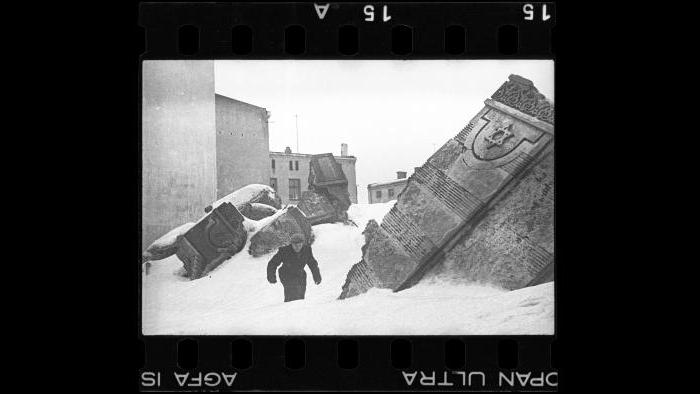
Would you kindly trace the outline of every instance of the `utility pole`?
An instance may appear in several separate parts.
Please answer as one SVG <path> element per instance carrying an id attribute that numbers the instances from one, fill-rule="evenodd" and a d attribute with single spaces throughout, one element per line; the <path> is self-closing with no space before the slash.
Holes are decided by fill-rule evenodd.
<path id="1" fill-rule="evenodd" d="M 299 142 L 298 123 L 298 116 L 299 115 L 295 114 L 295 118 L 296 136 L 296 153 L 299 153 Z"/>

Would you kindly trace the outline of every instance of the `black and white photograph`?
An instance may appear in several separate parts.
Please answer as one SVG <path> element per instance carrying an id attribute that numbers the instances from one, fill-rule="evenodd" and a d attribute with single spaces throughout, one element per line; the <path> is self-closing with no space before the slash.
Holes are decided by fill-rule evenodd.
<path id="1" fill-rule="evenodd" d="M 141 216 L 142 268 L 140 291 L 141 332 L 147 335 L 555 335 L 554 230 L 554 60 L 452 60 L 143 60 L 141 72 L 141 145 L 142 159 Z"/>

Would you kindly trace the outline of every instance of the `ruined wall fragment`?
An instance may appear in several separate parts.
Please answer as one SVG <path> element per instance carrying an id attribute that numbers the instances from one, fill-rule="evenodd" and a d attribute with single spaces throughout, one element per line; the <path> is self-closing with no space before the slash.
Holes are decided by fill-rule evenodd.
<path id="1" fill-rule="evenodd" d="M 554 165 L 553 154 L 550 150 L 534 167 L 527 170 L 510 191 L 487 212 L 485 216 L 473 230 L 462 239 L 446 254 L 443 262 L 435 266 L 426 276 L 437 277 L 455 282 L 486 282 L 508 289 L 515 289 L 552 280 L 547 272 L 553 273 L 554 247 Z"/>
<path id="2" fill-rule="evenodd" d="M 348 220 L 347 211 L 351 203 L 348 187 L 348 180 L 341 167 L 332 154 L 312 155 L 308 180 L 308 191 L 303 192 L 301 200 L 297 207 L 303 212 L 313 225 L 324 223 L 344 222 Z"/>
<path id="3" fill-rule="evenodd" d="M 352 266 L 347 276 L 340 295 L 338 298 L 343 299 L 364 293 L 370 288 L 378 286 L 379 282 L 374 274 L 363 259 L 361 261 Z M 374 219 L 370 219 L 362 233 L 365 239 L 365 243 L 362 248 L 363 257 L 370 242 L 378 232 L 379 226 Z"/>
<path id="4" fill-rule="evenodd" d="M 190 229 L 178 238 L 177 256 L 182 262 L 189 278 L 194 279 L 200 278 L 237 253 L 244 247 L 247 240 L 247 232 L 242 223 L 244 218 L 231 203 L 226 202 L 218 206 L 200 220 Z"/>
<path id="5" fill-rule="evenodd" d="M 311 244 L 314 238 L 310 223 L 304 214 L 296 206 L 287 206 L 271 222 L 257 232 L 251 239 L 249 250 L 249 254 L 256 257 L 274 251 L 280 247 L 289 245 L 292 235 L 299 233 L 303 235 L 308 245 Z"/>
<path id="6" fill-rule="evenodd" d="M 542 96 L 528 79 L 512 75 L 485 103 L 485 107 L 454 138 L 449 140 L 410 177 L 396 204 L 384 218 L 376 233 L 364 246 L 363 261 L 375 279 L 373 286 L 401 290 L 413 285 L 436 266 L 443 263 L 447 257 L 454 258 L 457 252 L 450 255 L 451 250 L 462 243 L 493 209 L 505 209 L 496 205 L 500 200 L 518 186 L 523 173 L 541 160 L 546 149 L 550 149 L 554 138 L 553 105 Z M 528 258 L 521 257 L 506 264 L 499 264 L 491 271 L 504 270 L 495 277 L 503 278 L 514 272 L 522 272 L 520 265 L 527 264 Z M 525 276 L 511 281 L 512 286 L 526 285 Z M 354 287 L 357 294 L 363 286 L 359 284 L 346 283 L 346 287 Z M 489 262 L 484 260 L 478 263 L 489 267 Z M 538 248 L 523 253 L 539 253 Z M 493 278 L 488 275 L 484 275 L 485 282 Z M 525 231 L 520 238 L 528 236 Z"/>

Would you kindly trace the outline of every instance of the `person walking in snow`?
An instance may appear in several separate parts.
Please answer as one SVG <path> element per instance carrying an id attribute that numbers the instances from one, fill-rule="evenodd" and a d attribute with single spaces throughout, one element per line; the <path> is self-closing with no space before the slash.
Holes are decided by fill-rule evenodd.
<path id="1" fill-rule="evenodd" d="M 314 257 L 310 245 L 305 245 L 305 240 L 303 235 L 297 233 L 292 236 L 290 245 L 279 248 L 278 251 L 269 262 L 267 266 L 267 275 L 269 283 L 274 284 L 277 282 L 277 268 L 282 264 L 279 270 L 279 277 L 284 289 L 284 302 L 304 299 L 306 288 L 306 273 L 304 269 L 307 264 L 310 268 L 314 281 L 317 285 L 321 283 L 321 277 L 317 262 Z"/>

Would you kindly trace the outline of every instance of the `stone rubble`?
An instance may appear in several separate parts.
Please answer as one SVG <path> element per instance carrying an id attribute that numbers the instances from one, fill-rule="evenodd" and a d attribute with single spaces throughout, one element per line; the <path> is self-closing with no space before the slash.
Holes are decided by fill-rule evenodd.
<path id="1" fill-rule="evenodd" d="M 266 217 L 272 216 L 279 210 L 272 206 L 266 204 L 258 203 L 246 203 L 241 206 L 240 213 L 247 218 L 253 220 L 260 220 Z"/>
<path id="2" fill-rule="evenodd" d="M 310 223 L 304 214 L 296 206 L 287 206 L 279 216 L 275 217 L 272 221 L 258 231 L 251 239 L 249 250 L 249 254 L 256 257 L 266 254 L 290 243 L 291 236 L 296 233 L 301 233 L 305 237 L 307 244 L 311 244 L 314 238 Z"/>
<path id="3" fill-rule="evenodd" d="M 200 220 L 189 230 L 184 234 L 178 237 L 177 257 L 181 260 L 189 278 L 193 280 L 203 277 L 223 262 L 242 250 L 247 240 L 248 235 L 243 223 L 244 218 L 232 203 L 225 202 L 215 208 Z"/>
<path id="4" fill-rule="evenodd" d="M 344 298 L 362 293 L 373 287 L 388 288 L 399 291 L 412 286 L 427 275 L 447 276 L 455 280 L 487 282 L 511 289 L 527 286 L 553 263 L 553 179 L 554 107 L 534 86 L 531 81 L 516 75 L 512 75 L 485 103 L 485 107 L 453 138 L 448 141 L 411 175 L 395 205 L 364 245 L 362 261 L 350 270 L 340 297 Z"/>
<path id="5" fill-rule="evenodd" d="M 348 181 L 341 167 L 332 154 L 313 155 L 311 161 L 308 182 L 308 190 L 303 192 L 301 200 L 297 206 L 306 216 L 312 225 L 325 223 L 348 222 L 347 211 L 351 204 L 350 196 L 348 190 Z"/>

